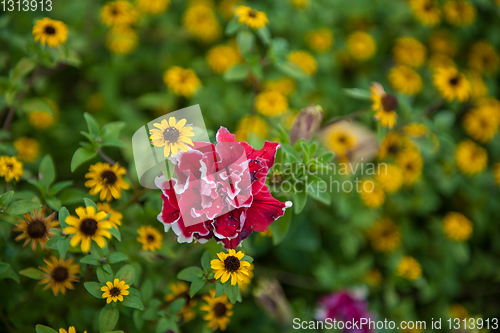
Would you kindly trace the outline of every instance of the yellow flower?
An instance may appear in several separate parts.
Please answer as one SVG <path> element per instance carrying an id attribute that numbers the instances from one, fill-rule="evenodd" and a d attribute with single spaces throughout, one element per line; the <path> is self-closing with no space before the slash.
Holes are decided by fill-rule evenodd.
<path id="1" fill-rule="evenodd" d="M 422 269 L 420 264 L 417 260 L 410 256 L 405 256 L 400 262 L 397 268 L 396 274 L 399 276 L 408 280 L 415 280 L 422 276 Z"/>
<path id="2" fill-rule="evenodd" d="M 409 3 L 417 19 L 421 21 L 425 25 L 430 26 L 434 26 L 440 22 L 441 11 L 438 4 L 435 0 L 409 0 Z"/>
<path id="3" fill-rule="evenodd" d="M 121 221 L 123 217 L 122 213 L 119 212 L 114 210 L 108 203 L 97 203 L 98 212 L 99 211 L 103 211 L 108 214 L 110 214 L 109 219 L 108 217 L 107 222 L 111 223 L 112 227 L 114 227 L 118 230 L 118 227 L 122 225 L 122 221 Z"/>
<path id="4" fill-rule="evenodd" d="M 446 20 L 451 24 L 455 26 L 463 26 L 472 24 L 476 18 L 476 10 L 474 6 L 470 2 L 463 0 L 449 0 L 444 3 L 443 8 Z"/>
<path id="5" fill-rule="evenodd" d="M 403 173 L 403 183 L 408 186 L 413 185 L 419 177 L 420 177 L 423 163 L 422 158 L 420 154 L 417 150 L 412 148 L 408 148 L 397 154 L 396 160 L 396 164 L 400 167 Z"/>
<path id="6" fill-rule="evenodd" d="M 35 37 L 34 40 L 39 41 L 43 45 L 47 44 L 50 47 L 56 47 L 66 42 L 67 38 L 68 32 L 67 26 L 62 22 L 57 20 L 53 20 L 47 17 L 38 20 L 33 28 L 32 32 Z"/>
<path id="7" fill-rule="evenodd" d="M 164 147 L 164 157 L 168 157 L 172 155 L 177 155 L 179 150 L 184 152 L 188 152 L 188 147 L 193 145 L 191 138 L 194 134 L 192 131 L 193 127 L 189 125 L 186 126 L 187 119 L 181 119 L 176 121 L 175 117 L 169 117 L 168 122 L 165 118 L 159 123 L 152 124 L 157 128 L 150 129 L 152 144 L 156 147 Z"/>
<path id="8" fill-rule="evenodd" d="M 309 76 L 314 75 L 317 71 L 317 64 L 316 60 L 309 52 L 300 50 L 296 50 L 298 51 L 293 51 L 288 55 L 288 59 L 298 66 L 299 67 Z"/>
<path id="9" fill-rule="evenodd" d="M 430 56 L 428 63 L 431 70 L 435 71 L 440 68 L 445 67 L 445 68 L 450 67 L 456 67 L 455 63 L 452 58 L 445 54 L 440 53 L 438 54 L 434 54 Z"/>
<path id="10" fill-rule="evenodd" d="M 472 235 L 473 227 L 472 222 L 466 217 L 462 214 L 457 212 L 450 212 L 446 214 L 443 220 L 443 232 L 449 239 L 457 241 L 465 241 L 470 238 L 471 233 Z"/>
<path id="11" fill-rule="evenodd" d="M 469 73 L 467 77 L 471 85 L 471 99 L 478 99 L 482 97 L 484 97 L 488 95 L 488 89 L 483 79 L 480 74 L 474 73 Z"/>
<path id="12" fill-rule="evenodd" d="M 217 253 L 218 259 L 211 260 L 211 267 L 215 273 L 214 279 L 220 279 L 222 283 L 227 282 L 231 277 L 231 285 L 236 285 L 237 281 L 242 281 L 245 275 L 249 275 L 248 267 L 250 266 L 250 263 L 242 260 L 245 254 L 241 251 L 237 252 L 231 248 L 228 253 L 221 252 Z"/>
<path id="13" fill-rule="evenodd" d="M 238 6 L 235 11 L 235 16 L 238 17 L 238 22 L 247 26 L 253 29 L 258 29 L 266 26 L 269 22 L 266 14 L 263 12 L 255 10 L 247 6 Z"/>
<path id="14" fill-rule="evenodd" d="M 272 229 L 269 227 L 263 232 L 259 232 L 259 234 L 263 237 L 272 237 L 273 235 Z"/>
<path id="15" fill-rule="evenodd" d="M 438 54 L 443 54 L 452 57 L 456 54 L 456 49 L 457 49 L 455 44 L 452 40 L 452 36 L 448 32 L 444 30 L 437 30 L 431 34 L 429 41 L 429 46 L 432 52 Z"/>
<path id="16" fill-rule="evenodd" d="M 425 125 L 417 123 L 410 123 L 404 127 L 404 132 L 408 135 L 417 138 L 422 137 L 428 132 L 428 128 Z"/>
<path id="17" fill-rule="evenodd" d="M 146 251 L 147 250 L 154 252 L 161 249 L 162 245 L 163 236 L 158 230 L 151 226 L 142 226 L 136 231 L 139 235 L 137 241 L 142 244 L 142 250 Z"/>
<path id="18" fill-rule="evenodd" d="M 348 36 L 347 43 L 348 50 L 351 56 L 356 59 L 361 61 L 366 60 L 370 58 L 375 54 L 376 50 L 376 43 L 372 36 L 367 33 L 363 31 L 355 31 Z"/>
<path id="19" fill-rule="evenodd" d="M 74 326 L 70 326 L 68 330 L 68 332 L 66 329 L 62 328 L 59 329 L 59 333 L 77 333 L 75 328 Z M 84 331 L 84 333 L 87 333 L 87 331 Z"/>
<path id="20" fill-rule="evenodd" d="M 170 5 L 170 0 L 136 0 L 136 6 L 139 11 L 150 14 L 159 14 L 166 11 Z"/>
<path id="21" fill-rule="evenodd" d="M 358 140 L 356 136 L 350 128 L 346 127 L 341 124 L 333 124 L 327 128 L 324 142 L 328 149 L 334 152 L 339 157 L 345 156 L 357 146 Z"/>
<path id="22" fill-rule="evenodd" d="M 290 78 L 286 77 L 282 77 L 282 78 L 276 80 L 272 80 L 264 81 L 262 88 L 265 91 L 277 91 L 284 95 L 284 96 L 288 97 L 294 92 L 296 88 L 296 84 L 294 80 Z"/>
<path id="23" fill-rule="evenodd" d="M 23 175 L 23 165 L 16 157 L 2 156 L 0 158 L 0 177 L 4 177 L 7 183 L 13 180 L 19 181 L 21 176 Z"/>
<path id="24" fill-rule="evenodd" d="M 85 183 L 86 187 L 90 188 L 89 194 L 96 195 L 100 193 L 99 197 L 101 201 L 110 201 L 114 198 L 120 200 L 122 189 L 127 190 L 130 188 L 129 184 L 125 182 L 122 177 L 126 172 L 125 168 L 121 167 L 117 163 L 112 166 L 107 163 L 99 162 L 90 166 L 89 171 L 84 177 L 88 179 Z"/>
<path id="25" fill-rule="evenodd" d="M 400 152 L 408 148 L 412 148 L 415 146 L 410 139 L 406 136 L 401 135 L 397 132 L 389 132 L 384 138 L 381 144 L 378 156 L 377 155 L 378 159 L 383 159 L 389 156 L 395 156 Z"/>
<path id="26" fill-rule="evenodd" d="M 21 160 L 27 162 L 32 162 L 36 160 L 40 153 L 40 146 L 37 140 L 27 137 L 21 137 L 13 142 L 14 147 L 18 152 L 17 157 Z"/>
<path id="27" fill-rule="evenodd" d="M 32 126 L 38 129 L 47 129 L 51 127 L 54 123 L 55 121 L 55 116 L 47 112 L 41 111 L 33 111 L 28 113 L 28 119 Z"/>
<path id="28" fill-rule="evenodd" d="M 455 99 L 461 102 L 465 101 L 468 99 L 471 92 L 471 88 L 470 83 L 467 79 L 464 74 L 460 73 L 455 67 L 442 68 L 437 69 L 433 77 L 434 84 L 437 88 L 441 94 L 447 101 L 451 101 Z"/>
<path id="29" fill-rule="evenodd" d="M 396 123 L 397 115 L 395 111 L 398 105 L 398 101 L 396 97 L 385 92 L 381 84 L 374 82 L 370 88 L 371 92 L 371 97 L 373 104 L 372 109 L 376 111 L 375 118 L 380 121 L 381 126 L 386 127 L 392 129 Z"/>
<path id="30" fill-rule="evenodd" d="M 496 182 L 498 185 L 499 187 L 500 185 L 500 163 L 498 163 L 495 165 L 494 172 Z"/>
<path id="31" fill-rule="evenodd" d="M 202 318 L 208 322 L 207 326 L 212 329 L 216 330 L 217 329 L 224 331 L 226 328 L 231 316 L 233 315 L 232 306 L 229 302 L 227 297 L 224 293 L 219 297 L 215 298 L 215 290 L 211 290 L 208 295 L 203 296 L 203 298 L 207 304 L 200 307 L 200 310 L 209 312 Z"/>
<path id="32" fill-rule="evenodd" d="M 86 253 L 90 251 L 92 239 L 94 240 L 100 248 L 104 248 L 106 246 L 106 242 L 103 237 L 111 238 L 111 234 L 108 230 L 112 228 L 111 222 L 106 221 L 107 213 L 102 211 L 96 212 L 94 207 L 90 206 L 88 207 L 78 207 L 75 211 L 78 216 L 68 216 L 65 221 L 69 226 L 64 228 L 63 232 L 67 234 L 72 235 L 70 245 L 74 247 L 81 243 L 81 248 L 82 252 Z"/>
<path id="33" fill-rule="evenodd" d="M 379 183 L 383 190 L 389 193 L 393 193 L 399 190 L 403 183 L 403 173 L 400 167 L 396 165 L 390 164 L 380 165 L 379 171 L 376 177 L 377 182 Z"/>
<path id="34" fill-rule="evenodd" d="M 192 310 L 197 303 L 196 300 L 189 297 L 189 286 L 186 282 L 182 281 L 177 281 L 179 282 L 169 283 L 168 287 L 172 293 L 169 293 L 164 296 L 164 301 L 171 302 L 181 297 L 186 298 L 186 303 L 181 310 L 177 315 L 181 320 L 188 322 L 192 320 L 196 317 L 196 313 Z"/>
<path id="35" fill-rule="evenodd" d="M 219 10 L 221 14 L 221 15 L 224 19 L 229 20 L 233 18 L 235 9 L 242 0 L 223 0 L 219 2 Z"/>
<path id="36" fill-rule="evenodd" d="M 276 91 L 266 91 L 258 94 L 255 100 L 255 107 L 257 112 L 265 116 L 272 117 L 278 116 L 286 112 L 288 108 L 288 101 L 284 95 Z"/>
<path id="37" fill-rule="evenodd" d="M 112 52 L 116 54 L 121 54 L 125 55 L 130 53 L 135 50 L 138 41 L 138 37 L 136 32 L 132 29 L 127 26 L 122 25 L 118 25 L 112 27 L 108 32 L 106 36 L 106 47 Z"/>
<path id="38" fill-rule="evenodd" d="M 221 37 L 222 33 L 222 29 L 212 7 L 208 3 L 202 2 L 197 2 L 189 6 L 184 14 L 182 21 L 183 25 L 193 37 L 202 42 L 208 44 L 213 43 Z"/>
<path id="39" fill-rule="evenodd" d="M 410 37 L 401 37 L 396 40 L 393 50 L 394 59 L 400 64 L 405 65 L 412 67 L 419 67 L 425 62 L 426 56 L 427 51 L 424 45 L 414 38 Z"/>
<path id="40" fill-rule="evenodd" d="M 200 80 L 192 69 L 185 69 L 181 67 L 177 66 L 173 66 L 165 72 L 163 78 L 165 85 L 177 95 L 183 96 L 188 98 L 192 97 L 201 85 L 201 81 Z"/>
<path id="41" fill-rule="evenodd" d="M 17 219 L 19 223 L 13 230 L 23 232 L 17 236 L 15 240 L 17 241 L 27 238 L 23 246 L 26 246 L 30 241 L 32 242 L 31 246 L 33 251 L 36 251 L 38 242 L 43 250 L 46 243 L 54 234 L 50 229 L 54 228 L 58 225 L 58 221 L 53 221 L 55 216 L 55 212 L 45 218 L 45 207 L 42 207 L 38 213 L 34 209 L 32 215 L 25 213 L 24 216 L 25 220 Z"/>
<path id="42" fill-rule="evenodd" d="M 472 141 L 467 139 L 459 143 L 456 148 L 455 155 L 455 159 L 458 167 L 461 172 L 465 174 L 470 176 L 475 174 L 480 173 L 485 170 L 487 166 L 488 158 L 486 150 Z"/>
<path id="43" fill-rule="evenodd" d="M 469 67 L 474 71 L 481 73 L 496 73 L 498 70 L 500 59 L 497 53 L 492 45 L 488 42 L 483 41 L 479 41 L 474 44 L 471 48 L 469 53 L 468 62 Z"/>
<path id="44" fill-rule="evenodd" d="M 418 73 L 410 67 L 402 65 L 397 65 L 390 70 L 388 77 L 389 81 L 393 88 L 404 93 L 410 95 L 414 95 L 421 91 L 422 85 L 422 79 Z"/>
<path id="45" fill-rule="evenodd" d="M 104 24 L 108 26 L 119 25 L 125 25 L 129 26 L 135 24 L 137 20 L 137 13 L 135 9 L 131 3 L 127 1 L 123 0 L 114 1 L 108 2 L 102 7 L 100 15 L 101 20 Z"/>
<path id="46" fill-rule="evenodd" d="M 256 115 L 247 115 L 238 122 L 236 131 L 235 136 L 236 136 L 236 140 L 241 141 L 247 141 L 250 135 L 254 134 L 263 139 L 267 138 L 269 131 L 269 126 L 266 121 L 265 121 L 260 117 Z"/>
<path id="47" fill-rule="evenodd" d="M 330 28 L 320 28 L 310 32 L 306 35 L 305 40 L 309 47 L 311 49 L 316 52 L 321 53 L 326 52 L 331 49 L 333 41 L 333 34 Z"/>
<path id="48" fill-rule="evenodd" d="M 466 308 L 459 304 L 453 304 L 450 308 L 450 318 L 458 318 L 461 320 L 463 320 L 469 318 L 469 313 Z"/>
<path id="49" fill-rule="evenodd" d="M 239 283 L 238 283 L 240 291 L 243 291 L 247 289 L 250 284 L 252 279 L 254 275 L 253 273 L 254 265 L 252 264 L 249 265 L 248 270 L 249 274 L 247 275 L 243 275 L 243 280 L 239 281 Z M 269 231 L 271 234 L 270 238 L 272 235 L 272 232 L 269 227 L 266 230 L 267 233 Z M 264 233 L 258 232 L 262 235 Z"/>
<path id="50" fill-rule="evenodd" d="M 102 298 L 106 298 L 106 302 L 109 304 L 112 301 L 116 302 L 124 300 L 123 296 L 130 295 L 128 290 L 130 287 L 124 280 L 120 280 L 115 278 L 113 282 L 109 281 L 106 282 L 106 286 L 101 286 L 101 291 L 103 291 Z"/>
<path id="51" fill-rule="evenodd" d="M 385 201 L 385 194 L 383 190 L 378 183 L 371 179 L 365 179 L 361 181 L 360 188 L 361 189 L 360 194 L 361 199 L 365 205 L 370 208 L 375 209 L 381 206 Z"/>
<path id="52" fill-rule="evenodd" d="M 387 218 L 382 218 L 373 225 L 369 231 L 369 237 L 373 248 L 380 252 L 390 252 L 398 248 L 401 244 L 401 236 L 399 228 L 391 219 Z"/>
<path id="53" fill-rule="evenodd" d="M 467 134 L 473 139 L 482 143 L 486 143 L 492 139 L 498 131 L 500 124 L 500 104 L 497 100 L 497 105 L 487 102 L 482 102 L 476 107 L 467 111 L 467 112 L 463 118 L 463 126 Z"/>
<path id="54" fill-rule="evenodd" d="M 44 288 L 44 290 L 51 288 L 56 297 L 60 291 L 64 296 L 66 293 L 66 289 L 74 289 L 73 282 L 78 282 L 79 280 L 78 274 L 80 273 L 80 264 L 73 264 L 73 257 L 66 260 L 60 257 L 58 261 L 57 257 L 51 256 L 50 259 L 43 259 L 47 266 L 39 268 L 46 273 L 40 274 L 43 277 L 39 284 L 47 284 Z"/>
<path id="55" fill-rule="evenodd" d="M 310 5 L 310 0 L 290 0 L 291 3 L 295 8 L 300 9 L 305 9 L 309 7 Z"/>
<path id="56" fill-rule="evenodd" d="M 237 64 L 241 61 L 241 57 L 239 51 L 235 48 L 231 46 L 225 45 L 221 45 L 211 48 L 208 52 L 206 58 L 207 62 L 212 70 L 217 73 L 221 74 L 225 72 L 232 67 Z"/>
<path id="57" fill-rule="evenodd" d="M 366 275 L 366 283 L 367 283 L 372 286 L 378 286 L 381 284 L 382 280 L 382 275 L 378 269 L 372 269 L 368 271 Z"/>

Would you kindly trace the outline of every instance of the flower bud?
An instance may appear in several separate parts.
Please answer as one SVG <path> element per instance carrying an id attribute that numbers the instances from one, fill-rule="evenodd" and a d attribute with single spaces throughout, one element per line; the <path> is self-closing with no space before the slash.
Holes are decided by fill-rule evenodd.
<path id="1" fill-rule="evenodd" d="M 293 144 L 300 139 L 309 140 L 313 133 L 317 131 L 320 125 L 323 118 L 323 110 L 321 106 L 312 104 L 310 106 L 305 108 L 301 110 L 299 114 L 296 118 L 293 125 L 290 135 L 290 143 Z"/>

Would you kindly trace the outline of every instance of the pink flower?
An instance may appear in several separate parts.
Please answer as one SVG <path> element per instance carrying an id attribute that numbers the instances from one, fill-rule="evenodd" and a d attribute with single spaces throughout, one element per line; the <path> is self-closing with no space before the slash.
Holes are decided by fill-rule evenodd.
<path id="1" fill-rule="evenodd" d="M 162 190 L 163 208 L 157 219 L 164 224 L 166 232 L 171 228 L 178 237 L 179 242 L 192 242 L 193 238 L 204 243 L 213 237 L 228 249 L 234 249 L 254 231 L 264 232 L 270 224 L 283 215 L 286 208 L 291 207 L 291 202 L 282 203 L 274 198 L 265 184 L 268 171 L 274 165 L 277 149 L 281 146 L 277 143 L 267 142 L 261 150 L 256 150 L 246 142 L 235 141 L 235 136 L 222 126 L 216 136 L 217 144 L 202 142 L 193 142 L 193 149 L 178 154 L 175 170 L 177 177 L 167 181 L 163 176 L 156 179 L 156 185 Z"/>

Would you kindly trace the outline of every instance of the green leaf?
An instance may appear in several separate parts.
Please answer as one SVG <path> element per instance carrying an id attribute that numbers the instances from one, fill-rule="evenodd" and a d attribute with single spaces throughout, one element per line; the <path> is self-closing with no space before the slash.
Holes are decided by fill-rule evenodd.
<path id="1" fill-rule="evenodd" d="M 299 80 L 303 79 L 308 77 L 307 73 L 301 68 L 297 65 L 289 60 L 285 60 L 287 61 L 278 62 L 275 64 L 276 68 L 286 75 Z"/>
<path id="2" fill-rule="evenodd" d="M 89 255 L 87 255 L 80 259 L 80 263 L 94 265 L 98 265 L 100 264 L 99 260 L 94 257 L 95 256 Z"/>
<path id="3" fill-rule="evenodd" d="M 68 226 L 67 222 L 66 224 L 66 219 L 69 215 L 70 216 L 69 212 L 66 207 L 62 207 L 59 211 L 58 213 L 59 223 L 62 229 Z"/>
<path id="4" fill-rule="evenodd" d="M 105 125 L 103 127 L 100 132 L 99 136 L 101 137 L 103 143 L 105 143 L 109 141 L 117 139 L 121 130 L 125 125 L 125 123 L 120 121 L 116 121 L 118 122 L 112 122 Z"/>
<path id="5" fill-rule="evenodd" d="M 34 69 L 36 65 L 36 61 L 35 60 L 30 58 L 25 57 L 20 59 L 10 73 L 10 78 L 13 80 L 21 80 Z"/>
<path id="6" fill-rule="evenodd" d="M 111 253 L 108 259 L 108 262 L 111 264 L 117 263 L 119 262 L 128 260 L 128 258 L 125 254 L 117 252 L 113 253 Z"/>
<path id="7" fill-rule="evenodd" d="M 35 328 L 36 329 L 36 333 L 57 333 L 57 331 L 49 327 L 38 324 Z"/>
<path id="8" fill-rule="evenodd" d="M 59 253 L 60 257 L 64 259 L 68 248 L 69 248 L 70 244 L 70 239 L 68 236 L 67 238 L 63 238 L 58 241 L 57 244 L 57 249 Z"/>
<path id="9" fill-rule="evenodd" d="M 271 41 L 271 34 L 269 28 L 266 26 L 263 27 L 255 30 L 255 31 L 263 43 L 263 44 L 268 45 Z"/>
<path id="10" fill-rule="evenodd" d="M 362 100 L 369 100 L 371 99 L 371 95 L 370 91 L 356 88 L 344 88 L 342 90 L 344 94 L 355 99 Z"/>
<path id="11" fill-rule="evenodd" d="M 114 237 L 119 241 L 121 241 L 121 235 L 118 229 L 115 228 L 117 227 L 112 227 L 112 228 L 108 230 L 111 234 Z"/>
<path id="12" fill-rule="evenodd" d="M 55 210 L 59 210 L 61 207 L 61 202 L 57 198 L 51 197 L 53 198 L 46 198 L 45 200 L 48 206 Z"/>
<path id="13" fill-rule="evenodd" d="M 227 36 L 235 34 L 241 27 L 241 26 L 238 22 L 238 18 L 234 17 L 236 18 L 231 19 L 228 23 L 225 30 L 225 33 Z"/>
<path id="14" fill-rule="evenodd" d="M 285 237 L 288 231 L 289 227 L 291 223 L 292 211 L 291 209 L 286 209 L 285 214 L 270 225 L 271 229 L 273 233 L 272 237 L 273 239 L 273 244 L 276 245 L 280 243 Z"/>
<path id="15" fill-rule="evenodd" d="M 99 133 L 99 127 L 94 117 L 90 114 L 86 112 L 85 111 L 84 116 L 85 120 L 87 124 L 89 134 L 90 134 L 94 137 L 96 137 Z"/>
<path id="16" fill-rule="evenodd" d="M 85 289 L 93 296 L 99 299 L 102 299 L 102 295 L 103 293 L 101 290 L 102 285 L 100 283 L 94 282 L 85 282 L 84 285 Z"/>
<path id="17" fill-rule="evenodd" d="M 98 209 L 96 204 L 93 200 L 86 198 L 84 198 L 84 202 L 86 207 L 90 207 L 88 206 L 94 207 L 96 214 L 98 211 Z"/>
<path id="18" fill-rule="evenodd" d="M 144 310 L 144 307 L 140 299 L 137 297 L 133 295 L 126 295 L 128 296 L 124 296 L 124 299 L 122 303 L 124 306 L 137 309 L 140 310 Z"/>
<path id="19" fill-rule="evenodd" d="M 120 280 L 124 280 L 126 284 L 131 285 L 134 283 L 135 277 L 135 272 L 134 268 L 130 265 L 124 265 L 124 266 L 120 268 L 120 270 L 116 273 L 115 278 L 117 278 Z"/>
<path id="20" fill-rule="evenodd" d="M 177 276 L 178 279 L 187 281 L 191 282 L 198 278 L 202 276 L 203 272 L 199 267 L 188 267 L 179 272 Z"/>
<path id="21" fill-rule="evenodd" d="M 204 271 L 211 271 L 211 261 L 213 258 L 209 251 L 205 251 L 202 256 L 201 259 L 201 264 Z"/>
<path id="22" fill-rule="evenodd" d="M 304 188 L 298 190 L 298 192 L 294 194 L 294 198 L 293 203 L 295 213 L 298 214 L 303 210 L 307 201 L 307 193 Z"/>
<path id="23" fill-rule="evenodd" d="M 239 291 L 239 286 L 237 282 L 234 286 L 232 285 L 231 284 L 229 279 L 225 284 L 224 282 L 224 291 L 227 296 L 229 300 L 232 304 L 236 303 L 238 297 Z"/>
<path id="24" fill-rule="evenodd" d="M 215 284 L 215 298 L 220 297 L 224 292 L 224 284 L 221 283 L 220 280 L 217 280 Z"/>
<path id="25" fill-rule="evenodd" d="M 46 99 L 42 98 L 28 98 L 30 99 L 25 99 L 22 103 L 20 107 L 25 113 L 29 113 L 35 111 L 48 113 L 47 114 L 52 115 L 55 113 L 54 112 L 51 105 Z"/>
<path id="26" fill-rule="evenodd" d="M 57 195 L 55 194 L 59 193 L 62 190 L 72 185 L 73 183 L 73 181 L 63 181 L 55 183 L 50 189 L 49 194 L 51 196 Z"/>
<path id="27" fill-rule="evenodd" d="M 4 272 L 0 274 L 0 280 L 6 279 L 8 278 L 13 280 L 17 282 L 17 283 L 21 283 L 20 282 L 18 275 L 9 267 Z"/>
<path id="28" fill-rule="evenodd" d="M 41 183 L 44 187 L 46 192 L 55 179 L 55 169 L 53 161 L 50 155 L 45 155 L 41 162 L 40 161 L 39 172 L 39 178 Z"/>
<path id="29" fill-rule="evenodd" d="M 126 146 L 124 142 L 118 139 L 111 139 L 113 140 L 108 140 L 105 142 L 101 144 L 101 146 L 106 147 L 112 147 L 125 148 Z"/>
<path id="30" fill-rule="evenodd" d="M 57 244 L 59 241 L 60 240 L 64 238 L 64 237 L 56 235 L 54 236 L 53 236 L 46 242 L 45 247 L 46 248 L 53 249 L 57 250 Z"/>
<path id="31" fill-rule="evenodd" d="M 198 278 L 193 281 L 192 282 L 190 288 L 190 297 L 192 298 L 199 290 L 205 286 L 205 279 L 201 278 Z"/>
<path id="32" fill-rule="evenodd" d="M 116 307 L 112 308 L 108 308 L 104 307 L 100 312 L 99 317 L 99 331 L 100 333 L 104 333 L 113 330 L 117 323 L 119 319 L 119 312 L 117 308 Z"/>
<path id="33" fill-rule="evenodd" d="M 72 158 L 71 163 L 71 172 L 74 172 L 80 165 L 96 156 L 97 153 L 95 149 L 91 150 L 81 147 L 75 151 L 75 152 Z"/>
<path id="34" fill-rule="evenodd" d="M 181 311 L 186 302 L 186 298 L 182 297 L 181 297 L 172 302 L 167 308 L 167 312 L 171 315 L 175 315 Z"/>
<path id="35" fill-rule="evenodd" d="M 32 201 L 24 200 L 20 200 L 13 203 L 7 208 L 5 212 L 9 214 L 14 215 L 22 214 L 30 212 L 33 210 L 41 208 L 41 204 Z"/>
<path id="36" fill-rule="evenodd" d="M 20 273 L 18 274 L 31 278 L 31 279 L 40 280 L 44 278 L 40 275 L 44 272 L 36 268 L 31 267 L 29 268 L 24 269 L 18 272 Z"/>
<path id="37" fill-rule="evenodd" d="M 250 263 L 251 263 L 255 260 L 253 258 L 248 255 L 245 254 L 243 258 L 240 260 L 245 261 L 246 261 Z"/>
<path id="38" fill-rule="evenodd" d="M 153 289 L 154 289 L 152 281 L 149 279 L 148 279 L 143 282 L 143 283 L 140 290 L 142 295 L 142 299 L 145 301 L 150 299 L 153 295 Z"/>
<path id="39" fill-rule="evenodd" d="M 9 269 L 10 265 L 8 263 L 4 263 L 0 262 L 0 274 L 4 273 L 5 271 Z"/>
<path id="40" fill-rule="evenodd" d="M 14 192 L 15 191 L 9 191 L 5 193 L 4 192 L 1 196 L 0 194 L 0 207 L 5 207 L 9 204 L 12 199 Z"/>
<path id="41" fill-rule="evenodd" d="M 253 48 L 255 41 L 255 35 L 251 32 L 247 30 L 242 30 L 240 31 L 239 31 L 236 37 L 238 45 L 239 48 L 241 53 L 245 54 L 251 52 Z"/>
<path id="42" fill-rule="evenodd" d="M 113 282 L 113 275 L 105 271 L 103 267 L 102 266 L 98 266 L 96 270 L 96 274 L 98 279 L 100 283 L 104 285 L 107 281 Z"/>
<path id="43" fill-rule="evenodd" d="M 244 80 L 248 76 L 249 70 L 247 66 L 239 64 L 235 65 L 229 69 L 224 73 L 223 78 L 226 81 L 240 81 Z"/>

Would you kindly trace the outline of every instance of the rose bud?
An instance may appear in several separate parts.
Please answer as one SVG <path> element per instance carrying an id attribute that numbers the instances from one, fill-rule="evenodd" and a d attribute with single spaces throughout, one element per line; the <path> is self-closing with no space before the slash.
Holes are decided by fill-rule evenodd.
<path id="1" fill-rule="evenodd" d="M 310 106 L 305 108 L 301 110 L 299 114 L 294 121 L 292 129 L 290 135 L 290 143 L 293 144 L 300 139 L 309 140 L 313 133 L 317 131 L 320 125 L 323 118 L 323 110 L 321 106 L 312 104 Z"/>

